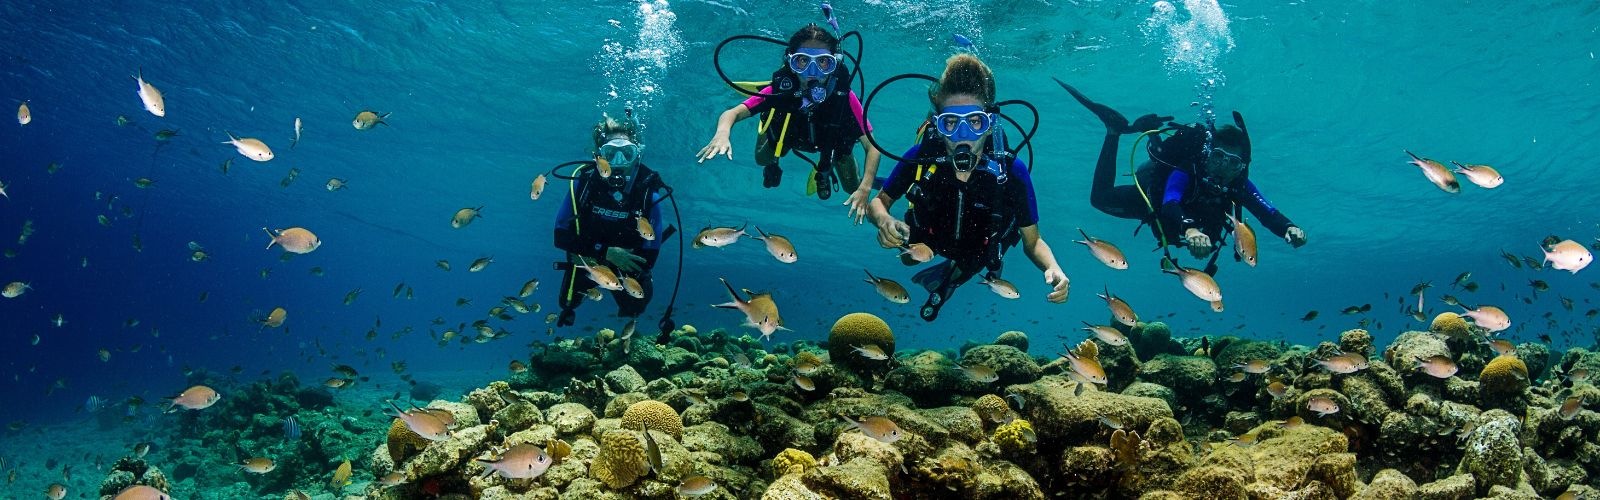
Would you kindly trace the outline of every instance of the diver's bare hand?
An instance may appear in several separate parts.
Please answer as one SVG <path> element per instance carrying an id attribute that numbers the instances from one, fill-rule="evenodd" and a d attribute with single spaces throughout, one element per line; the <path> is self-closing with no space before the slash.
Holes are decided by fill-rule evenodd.
<path id="1" fill-rule="evenodd" d="M 1070 281 L 1061 269 L 1053 267 L 1044 271 L 1043 275 L 1046 283 L 1053 287 L 1052 292 L 1047 295 L 1047 300 L 1053 303 L 1064 303 L 1068 298 Z"/>
<path id="2" fill-rule="evenodd" d="M 858 188 L 842 203 L 849 207 L 847 217 L 854 219 L 854 223 L 859 225 L 868 214 L 871 197 L 871 188 Z"/>
<path id="3" fill-rule="evenodd" d="M 1187 241 L 1187 245 L 1192 255 L 1197 258 L 1202 258 L 1210 254 L 1214 249 L 1211 240 L 1207 235 L 1196 229 L 1190 228 L 1185 232 L 1184 237 Z"/>
<path id="4" fill-rule="evenodd" d="M 718 133 L 711 139 L 710 143 L 697 153 L 698 162 L 702 163 L 706 160 L 719 155 L 726 155 L 729 160 L 733 159 L 731 144 L 728 134 L 724 133 Z"/>
<path id="5" fill-rule="evenodd" d="M 1297 248 L 1306 244 L 1307 238 L 1303 229 L 1296 226 L 1289 226 L 1285 233 L 1285 240 L 1294 247 Z"/>
<path id="6" fill-rule="evenodd" d="M 891 217 L 885 217 L 877 222 L 878 231 L 878 241 L 883 248 L 897 248 L 904 244 L 909 238 L 909 226 L 904 222 L 898 219 Z"/>

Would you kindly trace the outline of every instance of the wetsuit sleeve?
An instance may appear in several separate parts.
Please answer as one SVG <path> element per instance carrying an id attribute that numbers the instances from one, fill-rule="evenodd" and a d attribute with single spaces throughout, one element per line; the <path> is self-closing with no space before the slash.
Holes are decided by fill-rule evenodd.
<path id="1" fill-rule="evenodd" d="M 1134 219 L 1145 219 L 1149 211 L 1147 204 L 1136 186 L 1115 186 L 1118 145 L 1120 136 L 1116 134 L 1107 134 L 1093 174 L 1090 197 L 1091 205 L 1102 212 L 1116 217 Z"/>
<path id="2" fill-rule="evenodd" d="M 1288 227 L 1293 226 L 1292 222 L 1269 202 L 1252 181 L 1246 180 L 1243 191 L 1236 194 L 1234 201 L 1248 209 L 1269 231 L 1280 237 L 1284 237 Z"/>
<path id="3" fill-rule="evenodd" d="M 850 91 L 848 95 L 851 112 L 861 133 L 856 136 L 872 132 L 870 122 L 865 118 L 863 105 L 854 91 Z"/>
<path id="4" fill-rule="evenodd" d="M 891 200 L 897 200 L 904 196 L 915 179 L 917 166 L 907 161 L 902 161 L 897 163 L 890 173 L 880 192 L 890 197 Z M 902 157 L 908 159 L 915 159 L 919 155 L 920 143 L 911 147 Z"/>
<path id="5" fill-rule="evenodd" d="M 1182 207 L 1183 198 L 1192 185 L 1189 174 L 1181 170 L 1174 169 L 1169 175 L 1166 184 L 1161 203 L 1160 212 L 1162 219 L 1177 228 L 1180 234 L 1185 230 L 1194 226 L 1194 220 L 1187 215 Z"/>
<path id="6" fill-rule="evenodd" d="M 1018 185 L 1017 190 L 1013 197 L 1013 202 L 1020 204 L 1016 211 L 1018 219 L 1016 226 L 1021 227 L 1036 225 L 1040 219 L 1034 187 L 1029 170 L 1026 165 L 1019 159 L 1013 159 L 1009 174 Z"/>
<path id="7" fill-rule="evenodd" d="M 572 197 L 574 192 L 581 192 L 581 186 L 574 186 L 579 189 L 569 190 L 559 208 L 554 229 L 554 245 L 561 250 L 590 257 L 599 257 L 592 247 L 579 236 L 577 224 L 577 214 L 573 211 L 574 201 Z"/>
<path id="8" fill-rule="evenodd" d="M 773 100 L 764 96 L 772 94 L 772 86 L 767 86 L 760 90 L 758 95 L 751 96 L 741 103 L 748 109 L 752 115 L 758 115 L 771 107 Z"/>

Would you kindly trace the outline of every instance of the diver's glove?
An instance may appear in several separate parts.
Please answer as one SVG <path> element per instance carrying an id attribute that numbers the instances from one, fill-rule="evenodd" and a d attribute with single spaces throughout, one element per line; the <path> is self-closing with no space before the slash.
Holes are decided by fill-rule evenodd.
<path id="1" fill-rule="evenodd" d="M 767 188 L 773 188 L 778 186 L 781 180 L 782 172 L 778 165 L 776 163 L 764 166 L 763 171 L 763 186 Z"/>

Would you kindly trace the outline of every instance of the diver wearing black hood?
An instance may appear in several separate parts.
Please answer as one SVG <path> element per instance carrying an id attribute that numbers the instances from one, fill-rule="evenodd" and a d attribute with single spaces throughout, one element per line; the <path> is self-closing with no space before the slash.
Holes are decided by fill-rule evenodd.
<path id="1" fill-rule="evenodd" d="M 1188 247 L 1194 258 L 1211 258 L 1203 270 L 1213 276 L 1216 272 L 1217 248 L 1223 244 L 1224 234 L 1234 231 L 1229 216 L 1242 221 L 1242 208 L 1247 209 L 1271 232 L 1296 248 L 1306 244 L 1305 232 L 1272 205 L 1248 177 L 1251 155 L 1250 140 L 1241 115 L 1234 113 L 1235 125 L 1213 127 L 1202 124 L 1184 125 L 1170 122 L 1171 116 L 1143 115 L 1131 124 L 1123 115 L 1107 106 L 1093 102 L 1073 88 L 1057 80 L 1060 85 L 1100 119 L 1108 129 L 1093 177 L 1090 200 L 1095 208 L 1110 215 L 1151 223 L 1161 249 L 1170 246 Z M 1120 134 L 1140 133 L 1150 138 L 1149 159 L 1134 172 L 1135 185 L 1115 186 L 1116 166 Z"/>
<path id="2" fill-rule="evenodd" d="M 844 204 L 850 207 L 849 214 L 859 222 L 865 214 L 880 157 L 877 150 L 867 147 L 864 175 L 858 173 L 852 151 L 858 142 L 864 142 L 872 127 L 864 118 L 860 99 L 851 89 L 852 73 L 839 49 L 840 39 L 813 23 L 793 34 L 785 48 L 785 63 L 758 92 L 738 87 L 751 97 L 720 114 L 714 138 L 696 155 L 701 162 L 723 154 L 732 160 L 731 127 L 737 122 L 755 115 L 761 115 L 755 161 L 763 167 L 763 186 L 770 188 L 778 186 L 782 176 L 778 159 L 792 151 L 816 153 L 818 158 L 808 180 L 820 199 L 829 199 L 835 186 L 851 191 Z"/>
<path id="3" fill-rule="evenodd" d="M 1039 213 L 1028 167 L 1005 148 L 996 106 L 993 75 L 977 57 L 961 53 L 949 59 L 944 73 L 929 95 L 934 110 L 919 143 L 906 152 L 887 179 L 870 208 L 880 244 L 886 248 L 926 245 L 945 260 L 918 273 L 913 280 L 931 293 L 919 316 L 932 322 L 955 289 L 987 269 L 986 280 L 999 278 L 1004 253 L 1019 242 L 1028 256 L 1043 273 L 1044 281 L 1053 287 L 1046 299 L 1059 304 L 1067 299 L 1068 280 L 1038 230 Z M 903 221 L 890 214 L 888 209 L 903 195 L 910 204 Z M 917 264 L 908 254 L 903 259 L 907 265 Z"/>

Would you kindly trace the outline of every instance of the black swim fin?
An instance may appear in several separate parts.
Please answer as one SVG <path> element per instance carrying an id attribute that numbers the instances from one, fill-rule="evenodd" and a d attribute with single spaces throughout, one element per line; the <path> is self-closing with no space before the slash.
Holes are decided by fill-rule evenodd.
<path id="1" fill-rule="evenodd" d="M 953 261 L 946 260 L 940 263 L 930 266 L 916 273 L 912 278 L 912 282 L 921 286 L 930 293 L 937 291 L 949 277 L 954 267 Z"/>
<path id="2" fill-rule="evenodd" d="M 1051 78 L 1070 94 L 1082 105 L 1097 116 L 1107 128 L 1108 132 L 1123 134 L 1132 132 L 1130 124 L 1126 117 L 1108 106 L 1094 102 L 1074 88 L 1058 79 Z"/>

